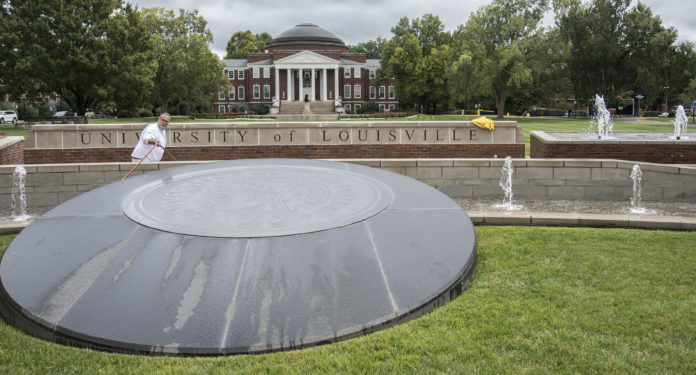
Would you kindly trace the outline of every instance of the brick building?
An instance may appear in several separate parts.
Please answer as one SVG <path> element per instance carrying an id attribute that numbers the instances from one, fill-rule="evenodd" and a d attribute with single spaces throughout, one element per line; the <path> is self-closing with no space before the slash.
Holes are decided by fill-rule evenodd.
<path id="1" fill-rule="evenodd" d="M 371 81 L 380 67 L 379 59 L 367 59 L 365 53 L 350 53 L 344 42 L 328 31 L 313 24 L 300 24 L 282 33 L 268 44 L 264 53 L 249 53 L 246 59 L 224 59 L 224 74 L 229 78 L 230 90 L 219 90 L 214 102 L 215 110 L 220 113 L 234 112 L 243 103 L 250 105 L 259 103 L 271 105 L 274 98 L 278 98 L 282 114 L 284 106 L 290 108 L 290 102 L 325 102 L 332 108 L 337 98 L 346 110 L 356 111 L 367 101 L 376 102 L 380 111 L 393 110 L 399 106 L 395 91 L 395 80 L 391 79 L 386 80 L 377 85 L 372 85 Z"/>

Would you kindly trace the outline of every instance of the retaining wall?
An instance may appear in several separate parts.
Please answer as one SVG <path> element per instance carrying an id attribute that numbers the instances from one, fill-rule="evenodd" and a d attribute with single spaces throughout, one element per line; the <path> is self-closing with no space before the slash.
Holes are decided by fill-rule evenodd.
<path id="1" fill-rule="evenodd" d="M 633 180 L 629 177 L 635 162 L 611 160 L 551 159 L 516 159 L 512 161 L 515 169 L 513 188 L 516 199 L 553 200 L 626 200 L 632 196 Z M 504 159 L 334 159 L 388 170 L 415 178 L 437 188 L 456 199 L 502 198 L 503 194 L 499 184 Z M 120 179 L 133 167 L 134 163 L 91 163 L 87 164 L 63 164 L 23 165 L 27 171 L 26 184 L 27 199 L 29 208 L 52 207 L 84 192 Z M 639 163 L 643 172 L 643 201 L 696 201 L 696 168 L 692 167 Z M 0 166 L 0 202 L 7 206 L 0 209 L 9 211 L 11 200 L 13 165 Z M 176 162 L 142 163 L 133 174 L 184 165 L 198 163 L 194 162 Z"/>
<path id="2" fill-rule="evenodd" d="M 575 140 L 563 139 L 556 139 L 552 133 L 533 131 L 530 135 L 530 157 L 535 158 L 573 158 L 616 159 L 656 163 L 679 164 L 696 164 L 696 139 L 669 140 L 668 135 L 659 134 L 664 138 L 657 140 L 631 140 L 613 139 L 595 140 L 579 139 Z"/>
<path id="3" fill-rule="evenodd" d="M 24 137 L 0 137 L 0 165 L 11 164 L 22 164 L 25 162 L 24 157 Z"/>

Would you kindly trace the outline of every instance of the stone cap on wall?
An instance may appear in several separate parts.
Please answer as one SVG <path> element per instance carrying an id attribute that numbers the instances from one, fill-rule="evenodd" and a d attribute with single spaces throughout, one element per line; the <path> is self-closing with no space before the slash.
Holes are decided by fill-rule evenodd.
<path id="1" fill-rule="evenodd" d="M 534 137 L 543 143 L 566 144 L 668 144 L 691 145 L 696 145 L 696 135 L 678 140 L 673 139 L 673 132 L 615 132 L 613 137 L 599 139 L 597 135 L 592 133 L 566 132 L 556 132 L 532 131 L 529 137 Z"/>
<path id="2" fill-rule="evenodd" d="M 378 145 L 399 144 L 524 144 L 524 139 L 515 121 L 500 121 L 495 123 L 495 130 L 491 131 L 477 126 L 468 121 L 328 121 L 326 122 L 226 122 L 171 123 L 167 130 L 168 147 L 238 146 L 279 145 L 287 146 L 298 145 L 319 145 L 374 144 Z M 26 148 L 54 149 L 134 147 L 145 124 L 70 124 L 68 125 L 35 125 L 32 129 L 32 141 L 27 142 Z"/>

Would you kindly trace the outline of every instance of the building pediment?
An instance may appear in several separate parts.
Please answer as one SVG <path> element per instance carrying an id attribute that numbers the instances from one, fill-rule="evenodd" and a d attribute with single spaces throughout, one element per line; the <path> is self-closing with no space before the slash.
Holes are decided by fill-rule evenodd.
<path id="1" fill-rule="evenodd" d="M 338 64 L 339 61 L 317 53 L 310 51 L 303 51 L 292 55 L 291 55 L 275 61 L 275 65 L 300 65 L 304 66 L 313 65 Z"/>

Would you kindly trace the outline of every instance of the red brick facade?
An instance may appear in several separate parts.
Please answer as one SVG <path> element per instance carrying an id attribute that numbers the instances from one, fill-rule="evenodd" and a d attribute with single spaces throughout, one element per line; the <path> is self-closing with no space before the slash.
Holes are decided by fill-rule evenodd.
<path id="1" fill-rule="evenodd" d="M 394 91 L 397 82 L 393 79 L 384 80 L 374 87 L 375 97 L 370 96 L 371 75 L 379 68 L 379 59 L 366 59 L 366 54 L 350 52 L 344 43 L 327 31 L 310 24 L 303 24 L 282 34 L 268 45 L 265 52 L 248 54 L 246 59 L 232 59 L 223 61 L 225 65 L 223 73 L 229 80 L 229 87 L 218 89 L 227 91 L 215 93 L 214 110 L 219 113 L 224 113 L 241 111 L 244 105 L 263 104 L 271 105 L 273 98 L 277 96 L 279 100 L 302 101 L 303 97 L 300 86 L 312 81 L 306 77 L 300 81 L 298 73 L 301 68 L 306 75 L 314 69 L 314 100 L 323 100 L 322 87 L 326 87 L 326 100 L 331 101 L 340 96 L 346 109 L 354 111 L 368 101 L 376 102 L 380 110 L 396 109 L 399 105 L 398 99 L 395 94 L 390 98 L 389 87 Z M 283 63 L 283 59 L 309 52 L 315 56 L 301 63 L 294 62 L 290 65 Z M 288 74 L 290 68 L 292 72 L 292 90 L 288 88 Z M 385 86 L 383 97 L 379 95 L 380 86 Z M 346 86 L 350 86 L 350 95 L 344 95 L 347 91 Z M 296 35 L 293 31 L 299 28 L 303 30 Z M 258 72 L 258 76 L 254 78 L 254 71 Z M 319 78 L 325 71 L 327 76 Z M 276 68 L 279 74 L 276 82 Z M 350 69 L 350 75 L 343 74 Z M 275 64 L 282 64 L 280 68 Z M 334 81 L 338 78 L 338 84 Z"/>
<path id="2" fill-rule="evenodd" d="M 24 155 L 24 143 L 25 142 L 21 141 L 4 148 L 0 149 L 0 165 L 25 164 Z"/>
<path id="3" fill-rule="evenodd" d="M 578 144 L 545 143 L 531 135 L 530 140 L 530 157 L 535 158 L 564 158 L 615 159 L 670 164 L 696 164 L 696 144 L 647 144 L 594 143 Z"/>
<path id="4" fill-rule="evenodd" d="M 430 144 L 425 145 L 401 144 L 399 145 L 313 145 L 291 146 L 250 146 L 180 147 L 168 147 L 167 151 L 178 160 L 222 160 L 256 158 L 309 158 L 313 159 L 336 158 L 479 158 L 505 157 L 524 158 L 524 144 L 476 144 L 452 145 Z M 101 149 L 24 149 L 24 159 L 27 164 L 106 162 L 125 162 L 130 161 L 131 148 L 115 148 Z M 171 160 L 166 152 L 163 160 Z"/>

